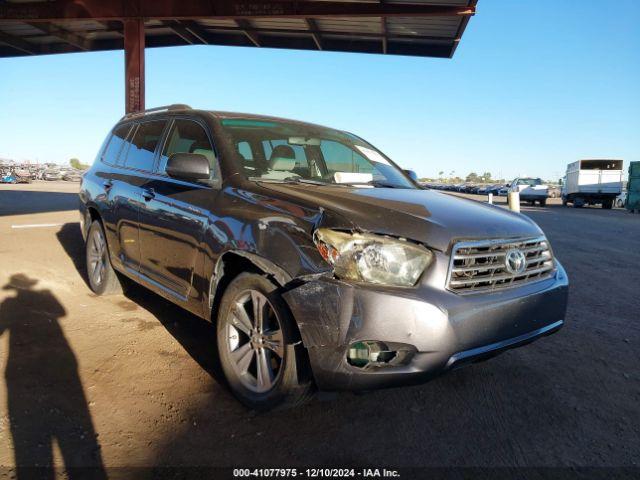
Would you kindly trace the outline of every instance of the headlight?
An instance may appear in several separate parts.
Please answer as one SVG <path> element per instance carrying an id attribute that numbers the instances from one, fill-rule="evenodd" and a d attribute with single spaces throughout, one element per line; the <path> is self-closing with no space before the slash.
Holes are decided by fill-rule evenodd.
<path id="1" fill-rule="evenodd" d="M 322 257 L 333 266 L 335 275 L 339 278 L 387 285 L 402 286 L 414 286 L 433 258 L 433 254 L 425 248 L 405 241 L 371 234 L 353 234 L 321 228 L 314 233 L 314 241 Z"/>

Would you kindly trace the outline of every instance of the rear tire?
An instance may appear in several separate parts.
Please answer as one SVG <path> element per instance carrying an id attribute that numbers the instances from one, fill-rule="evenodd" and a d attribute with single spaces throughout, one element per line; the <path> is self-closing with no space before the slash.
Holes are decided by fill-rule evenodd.
<path id="1" fill-rule="evenodd" d="M 603 209 L 612 209 L 613 205 L 613 201 L 612 199 L 608 199 L 603 201 L 602 206 Z"/>
<path id="2" fill-rule="evenodd" d="M 101 222 L 96 220 L 92 222 L 87 233 L 86 248 L 86 263 L 88 283 L 92 291 L 97 295 L 106 295 L 123 293 L 123 285 L 120 278 L 111 265 L 107 242 Z"/>
<path id="3" fill-rule="evenodd" d="M 540 199 L 540 206 L 542 207 L 546 207 L 546 201 L 547 203 L 546 199 L 542 199 L 541 201 Z"/>
<path id="4" fill-rule="evenodd" d="M 264 411 L 279 407 L 292 407 L 307 402 L 313 395 L 314 388 L 305 349 L 299 341 L 297 330 L 287 307 L 277 290 L 277 286 L 263 276 L 251 273 L 243 273 L 234 279 L 227 287 L 222 297 L 217 320 L 217 342 L 221 366 L 233 394 L 246 406 L 252 409 Z"/>

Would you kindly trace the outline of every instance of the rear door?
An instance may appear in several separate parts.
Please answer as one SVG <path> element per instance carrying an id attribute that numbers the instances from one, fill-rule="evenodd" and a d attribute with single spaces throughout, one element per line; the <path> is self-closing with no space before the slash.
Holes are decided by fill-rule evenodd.
<path id="1" fill-rule="evenodd" d="M 119 259 L 124 267 L 130 271 L 139 272 L 141 256 L 139 234 L 140 209 L 143 202 L 143 189 L 150 179 L 155 163 L 155 155 L 167 121 L 161 119 L 144 121 L 135 125 L 121 154 L 118 167 L 112 176 L 113 188 L 118 190 L 116 199 L 117 217 L 116 229 L 119 242 Z"/>
<path id="2" fill-rule="evenodd" d="M 185 118 L 176 118 L 169 127 L 159 158 L 156 171 L 143 190 L 143 200 L 140 217 L 141 273 L 160 286 L 165 292 L 195 308 L 201 308 L 200 292 L 193 288 L 195 278 L 201 270 L 201 245 L 209 214 L 218 191 L 215 180 L 219 178 L 216 156 L 211 138 L 204 124 L 195 119 Z M 197 153 L 209 158 L 212 173 L 211 182 L 195 182 L 179 180 L 166 175 L 166 166 L 168 158 L 175 153 Z"/>
<path id="3" fill-rule="evenodd" d="M 123 169 L 124 160 L 128 151 L 131 138 L 137 127 L 136 125 L 129 123 L 115 127 L 103 154 L 101 160 L 107 167 L 98 173 L 99 180 L 102 193 L 95 198 L 98 203 L 104 203 L 102 210 L 102 218 L 112 261 L 118 269 L 128 268 L 137 269 L 140 255 L 138 241 L 138 213 L 139 207 L 135 201 L 136 193 L 134 188 L 129 184 L 126 173 Z"/>

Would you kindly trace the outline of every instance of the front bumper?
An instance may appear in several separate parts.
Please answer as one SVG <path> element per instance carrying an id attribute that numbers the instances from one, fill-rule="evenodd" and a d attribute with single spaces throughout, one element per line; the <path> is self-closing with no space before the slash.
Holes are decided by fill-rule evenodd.
<path id="1" fill-rule="evenodd" d="M 564 321 L 568 294 L 568 278 L 563 268 L 558 262 L 556 274 L 551 278 L 519 287 L 487 294 L 459 295 L 429 284 L 413 289 L 386 288 L 351 284 L 330 278 L 314 279 L 288 291 L 284 296 L 297 322 L 304 345 L 307 349 L 316 383 L 322 390 L 365 390 L 423 382 L 450 369 L 494 355 L 504 350 L 522 345 L 561 329 Z M 411 352 L 402 363 L 360 368 L 347 363 L 347 353 L 350 345 L 360 341 L 380 341 L 390 345 L 407 347 Z"/>

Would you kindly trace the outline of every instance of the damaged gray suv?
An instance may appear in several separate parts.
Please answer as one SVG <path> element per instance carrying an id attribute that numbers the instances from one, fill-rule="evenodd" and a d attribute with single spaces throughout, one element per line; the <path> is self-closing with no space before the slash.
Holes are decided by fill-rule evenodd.
<path id="1" fill-rule="evenodd" d="M 564 323 L 569 281 L 541 229 L 527 217 L 500 208 L 420 188 L 411 172 L 404 171 L 375 147 L 351 133 L 300 122 L 262 116 L 195 110 L 181 104 L 126 116 L 109 133 L 91 169 L 82 178 L 80 207 L 90 287 L 97 295 L 117 292 L 128 283 L 136 282 L 216 325 L 220 365 L 235 396 L 250 408 L 267 409 L 284 404 L 299 404 L 317 390 L 364 390 L 422 382 L 451 369 L 486 358 L 557 331 Z"/>

